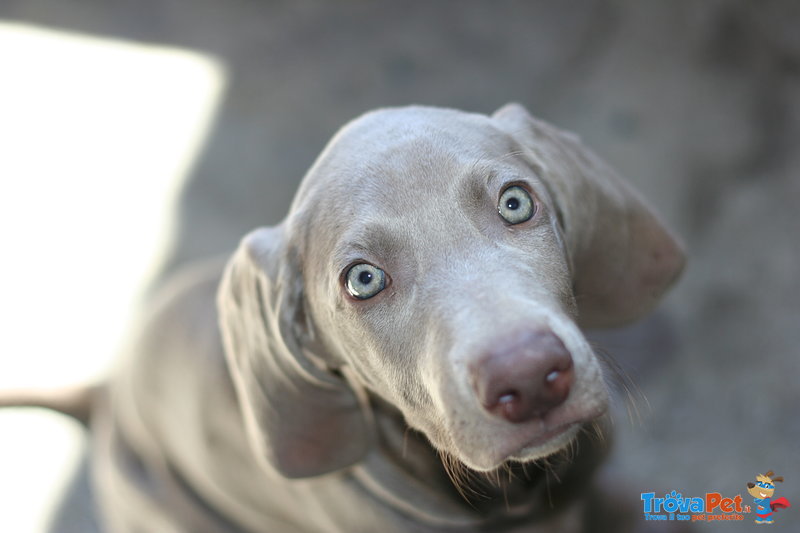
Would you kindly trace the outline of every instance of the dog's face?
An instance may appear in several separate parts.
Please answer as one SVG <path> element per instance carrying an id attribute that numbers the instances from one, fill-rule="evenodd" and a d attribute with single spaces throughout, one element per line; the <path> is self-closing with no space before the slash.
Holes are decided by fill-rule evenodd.
<path id="1" fill-rule="evenodd" d="M 415 113 L 390 111 L 369 116 L 345 131 L 313 170 L 298 197 L 297 208 L 303 226 L 314 228 L 302 252 L 306 292 L 314 323 L 329 350 L 358 377 L 360 382 L 402 410 L 409 424 L 425 433 L 436 447 L 450 453 L 475 470 L 490 470 L 508 459 L 530 460 L 547 455 L 566 445 L 581 423 L 604 412 L 607 395 L 597 360 L 575 324 L 576 312 L 568 254 L 546 182 L 547 171 L 521 158 L 519 143 L 484 116 L 421 110 Z M 498 393 L 536 395 L 545 386 L 546 374 L 559 368 L 555 359 L 536 383 L 522 385 L 492 366 L 517 363 L 521 373 L 544 357 L 552 335 L 564 346 L 573 375 L 563 403 L 513 421 L 493 411 L 479 382 L 497 382 Z"/>
<path id="2" fill-rule="evenodd" d="M 772 477 L 774 472 L 770 471 L 765 474 L 760 474 L 756 476 L 756 483 L 750 482 L 747 483 L 748 492 L 754 499 L 762 499 L 771 498 L 775 491 L 775 482 L 783 482 L 783 476 L 778 476 Z"/>
<path id="3" fill-rule="evenodd" d="M 758 481 L 757 483 L 748 483 L 748 492 L 753 498 L 760 499 L 771 498 L 774 493 L 774 485 L 772 485 L 767 482 Z"/>
<path id="4" fill-rule="evenodd" d="M 260 324 L 280 337 L 291 331 L 298 346 L 283 341 L 298 367 L 325 385 L 336 368 L 351 379 L 340 388 L 365 387 L 400 409 L 411 426 L 425 433 L 434 445 L 475 470 L 490 470 L 510 459 L 526 461 L 546 456 L 567 445 L 583 423 L 604 413 L 608 398 L 599 363 L 577 325 L 623 323 L 649 309 L 680 271 L 683 261 L 680 249 L 629 189 L 603 167 L 572 138 L 530 118 L 520 107 L 511 105 L 491 117 L 441 109 L 411 108 L 373 112 L 347 126 L 337 135 L 306 176 L 285 223 L 279 228 L 255 233 L 245 241 L 246 256 L 257 265 Z M 313 440 L 345 440 L 345 451 L 331 462 L 341 467 L 355 460 L 366 446 L 351 445 L 365 425 L 357 421 L 358 401 L 310 401 L 334 410 L 294 419 L 327 420 L 318 430 L 328 432 L 325 439 L 308 430 L 276 428 L 275 405 L 268 406 L 269 418 L 260 411 L 265 389 L 298 392 L 299 386 L 268 385 L 237 374 L 260 371 L 251 358 L 275 358 L 275 347 L 242 357 L 241 331 L 225 317 L 225 298 L 220 297 L 227 348 L 249 427 L 273 466 L 290 476 L 332 469 L 298 467 L 306 458 L 276 451 L 275 436 L 265 439 L 264 432 L 298 433 Z M 234 320 L 240 320 L 245 296 L 236 291 Z M 282 363 L 265 374 L 286 374 Z M 283 296 L 264 295 L 276 286 Z M 235 259 L 228 276 L 237 279 Z M 276 344 L 268 334 L 260 341 L 250 341 Z M 287 328 L 280 320 L 300 323 Z"/>

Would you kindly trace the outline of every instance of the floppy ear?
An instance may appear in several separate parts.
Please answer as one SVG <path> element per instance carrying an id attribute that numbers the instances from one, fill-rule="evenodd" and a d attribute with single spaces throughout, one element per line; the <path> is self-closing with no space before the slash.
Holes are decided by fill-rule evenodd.
<path id="1" fill-rule="evenodd" d="M 286 478 L 298 478 L 316 476 L 346 467 L 358 461 L 367 451 L 369 437 L 366 407 L 345 380 L 327 369 L 320 354 L 309 351 L 308 327 L 302 301 L 302 281 L 296 259 L 285 244 L 283 226 L 255 230 L 244 238 L 228 265 L 218 292 L 219 316 L 227 360 L 242 410 L 248 436 L 257 455 Z"/>
<path id="2" fill-rule="evenodd" d="M 683 248 L 638 194 L 615 174 L 602 160 L 581 144 L 578 138 L 534 118 L 519 104 L 507 104 L 491 116 L 497 126 L 515 138 L 533 167 L 539 171 L 556 204 L 573 268 L 573 285 L 579 312 L 578 323 L 584 327 L 605 327 L 621 325 L 634 320 L 649 311 L 682 271 L 685 261 Z"/>

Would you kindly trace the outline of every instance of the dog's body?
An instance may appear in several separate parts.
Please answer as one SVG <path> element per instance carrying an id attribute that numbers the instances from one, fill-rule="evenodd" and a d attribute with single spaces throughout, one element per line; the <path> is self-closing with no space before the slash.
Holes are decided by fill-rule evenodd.
<path id="1" fill-rule="evenodd" d="M 490 117 L 422 107 L 377 111 L 354 121 L 339 133 L 307 174 L 285 223 L 248 234 L 223 273 L 222 262 L 195 267 L 162 295 L 94 413 L 94 468 L 101 505 L 111 531 L 207 532 L 582 531 L 589 524 L 602 531 L 602 522 L 586 515 L 600 506 L 593 502 L 589 477 L 604 453 L 603 443 L 590 442 L 583 429 L 605 413 L 607 394 L 601 367 L 577 326 L 605 326 L 629 322 L 650 309 L 683 268 L 683 252 L 637 196 L 572 137 L 531 118 L 520 106 L 508 105 Z M 443 465 L 444 460 L 495 482 L 477 484 L 482 495 L 460 494 Z M 579 441 L 568 461 L 554 462 L 548 469 L 532 464 Z"/>
<path id="2" fill-rule="evenodd" d="M 555 465 L 552 473 L 530 465 L 525 478 L 521 473 L 512 483 L 504 472 L 498 487 L 483 485 L 481 497 L 470 494 L 471 502 L 461 496 L 443 467 L 441 458 L 422 434 L 409 430 L 401 413 L 374 395 L 370 397 L 374 422 L 371 449 L 359 463 L 345 470 L 309 479 L 289 480 L 262 465 L 252 451 L 242 423 L 236 395 L 222 355 L 221 339 L 213 325 L 215 295 L 219 280 L 218 265 L 210 264 L 182 274 L 147 323 L 138 352 L 120 366 L 111 385 L 113 413 L 95 412 L 94 471 L 100 488 L 97 492 L 110 531 L 210 532 L 298 532 L 525 531 L 577 531 L 586 510 L 579 500 L 588 493 L 591 472 L 606 452 L 601 443 L 587 435 L 579 461 Z"/>

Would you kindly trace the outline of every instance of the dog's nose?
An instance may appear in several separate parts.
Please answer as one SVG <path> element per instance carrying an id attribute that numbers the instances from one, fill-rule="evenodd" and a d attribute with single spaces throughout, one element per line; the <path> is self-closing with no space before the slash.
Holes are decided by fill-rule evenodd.
<path id="1" fill-rule="evenodd" d="M 484 352 L 472 369 L 473 386 L 480 402 L 487 411 L 512 423 L 522 423 L 544 415 L 564 402 L 568 395 L 574 379 L 573 361 L 562 341 L 550 330 L 525 332 L 506 341 L 500 341 Z"/>

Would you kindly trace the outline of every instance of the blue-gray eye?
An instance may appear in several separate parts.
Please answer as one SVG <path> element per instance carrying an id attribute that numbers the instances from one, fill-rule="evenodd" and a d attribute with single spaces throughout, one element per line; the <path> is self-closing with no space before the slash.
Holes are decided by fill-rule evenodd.
<path id="1" fill-rule="evenodd" d="M 536 213 L 536 205 L 530 194 L 523 188 L 519 186 L 510 186 L 501 194 L 498 205 L 498 211 L 501 217 L 511 224 L 518 224 L 528 220 Z"/>
<path id="2" fill-rule="evenodd" d="M 364 263 L 353 265 L 346 273 L 346 288 L 350 295 L 358 299 L 367 299 L 373 297 L 385 288 L 385 274 L 383 270 L 370 264 Z"/>

